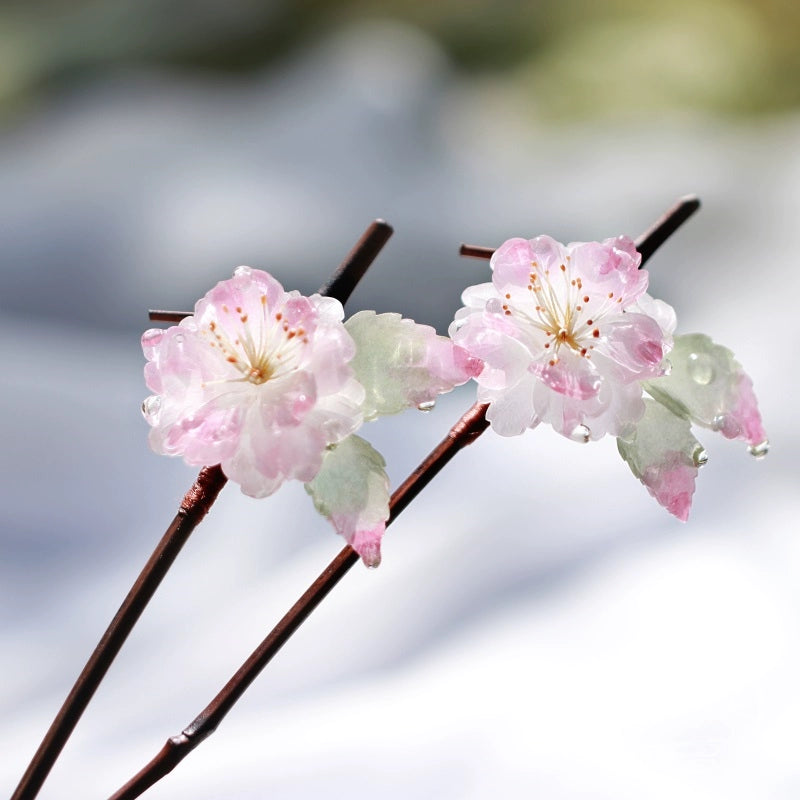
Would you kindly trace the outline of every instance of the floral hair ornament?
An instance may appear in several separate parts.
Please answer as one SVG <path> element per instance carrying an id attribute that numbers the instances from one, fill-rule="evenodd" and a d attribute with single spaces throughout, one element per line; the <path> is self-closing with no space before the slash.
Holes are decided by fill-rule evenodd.
<path id="1" fill-rule="evenodd" d="M 77 681 L 18 786 L 12 800 L 32 800 L 122 644 L 186 540 L 213 503 L 227 479 L 219 465 L 203 468 L 181 507 Z M 260 673 L 304 621 L 359 559 L 354 549 L 346 545 L 288 611 L 212 701 L 176 736 L 171 736 L 154 758 L 112 796 L 112 800 L 133 800 L 175 768 L 179 762 L 210 736 Z M 455 455 L 479 437 L 488 427 L 486 403 L 476 403 L 455 423 L 445 437 L 396 490 L 389 501 L 388 527 Z M 427 341 L 422 358 L 418 354 L 419 342 L 413 338 L 403 347 L 418 355 L 410 359 L 404 354 L 394 365 L 407 371 L 400 385 L 410 390 L 408 395 L 401 394 L 401 406 L 431 403 L 423 397 L 438 381 L 453 382 L 452 371 L 465 369 L 464 354 L 426 336 Z M 391 233 L 389 226 L 379 220 L 368 230 L 322 292 L 344 301 Z M 635 243 L 643 262 L 699 208 L 699 201 L 692 197 L 680 200 Z M 362 412 L 364 419 L 384 413 L 397 404 L 389 371 L 379 383 L 365 379 Z M 356 345 L 356 354 L 347 364 L 357 379 L 371 369 L 381 370 L 380 360 L 385 357 L 380 348 L 360 349 Z M 406 326 L 414 324 L 392 315 L 366 325 Z M 190 315 L 182 312 L 151 312 L 151 319 L 174 321 Z M 485 248 L 462 247 L 462 252 L 488 256 L 493 252 Z M 357 445 L 352 433 L 330 452 L 335 453 L 347 442 Z M 324 477 L 328 448 L 315 481 Z M 370 387 L 383 386 L 386 393 L 375 392 L 370 400 Z M 345 480 L 346 473 L 335 468 L 331 474 Z M 357 326 L 358 315 L 346 324 Z M 332 496 L 340 491 L 332 482 Z M 347 328 L 356 344 L 359 337 Z M 358 365 L 359 354 L 368 362 Z M 421 382 L 423 394 L 416 394 Z"/>
<path id="2" fill-rule="evenodd" d="M 325 568 L 318 577 L 281 619 L 214 698 L 178 735 L 168 738 L 165 744 L 147 764 L 112 796 L 109 800 L 133 800 L 166 775 L 214 732 L 250 685 L 299 627 L 358 560 L 351 547 L 345 547 Z M 392 494 L 387 525 L 391 524 L 455 455 L 478 438 L 489 426 L 486 417 L 487 407 L 486 403 L 474 403 L 451 428 L 438 445 Z M 664 214 L 652 227 L 636 240 L 636 247 L 644 261 L 699 208 L 699 200 L 692 197 L 682 199 Z M 493 251 L 487 248 L 462 246 L 462 254 L 489 258 Z"/>
<path id="3" fill-rule="evenodd" d="M 486 417 L 497 434 L 515 436 L 544 422 L 574 441 L 587 442 L 610 434 L 616 436 L 620 454 L 653 497 L 680 520 L 688 519 L 698 469 L 707 459 L 704 449 L 690 432 L 691 421 L 748 443 L 751 454 L 765 455 L 769 447 L 750 380 L 728 350 L 700 334 L 673 337 L 677 319 L 671 306 L 647 295 L 648 272 L 640 268 L 642 259 L 632 240 L 623 236 L 598 242 L 562 244 L 545 235 L 530 240 L 510 238 L 491 255 L 492 282 L 467 288 L 449 331 L 454 341 L 486 364 L 478 376 L 478 402 L 488 403 Z"/>

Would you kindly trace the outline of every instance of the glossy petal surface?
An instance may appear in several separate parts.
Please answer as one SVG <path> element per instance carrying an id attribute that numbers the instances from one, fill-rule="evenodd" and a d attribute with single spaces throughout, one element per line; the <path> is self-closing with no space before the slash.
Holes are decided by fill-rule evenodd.
<path id="1" fill-rule="evenodd" d="M 244 493 L 258 498 L 273 493 L 286 479 L 310 480 L 317 473 L 327 446 L 343 439 L 361 425 L 363 392 L 349 365 L 356 349 L 342 322 L 343 310 L 338 301 L 316 295 L 306 298 L 295 292 L 288 292 L 267 272 L 240 266 L 232 279 L 220 282 L 196 304 L 194 315 L 167 330 L 148 330 L 141 339 L 147 361 L 145 376 L 148 387 L 155 393 L 142 404 L 146 420 L 151 425 L 150 444 L 157 453 L 182 456 L 187 463 L 198 466 L 220 463 L 227 477 L 240 485 Z"/>
<path id="2" fill-rule="evenodd" d="M 544 421 L 563 435 L 581 441 L 626 433 L 644 412 L 640 381 L 662 375 L 665 354 L 670 350 L 674 316 L 670 307 L 645 295 L 649 275 L 638 267 L 641 259 L 630 238 L 618 237 L 600 242 L 561 244 L 546 235 L 529 240 L 516 238 L 506 241 L 492 256 L 493 283 L 469 287 L 462 296 L 465 307 L 459 310 L 450 329 L 452 339 L 485 364 L 477 379 L 479 400 L 491 404 L 486 416 L 501 435 L 515 435 Z"/>

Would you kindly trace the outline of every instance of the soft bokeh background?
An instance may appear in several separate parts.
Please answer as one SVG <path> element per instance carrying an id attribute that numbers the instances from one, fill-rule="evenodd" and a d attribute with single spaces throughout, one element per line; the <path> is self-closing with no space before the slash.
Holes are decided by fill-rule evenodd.
<path id="1" fill-rule="evenodd" d="M 10 793 L 81 667 L 195 476 L 184 464 L 151 455 L 138 406 L 145 395 L 139 339 L 148 307 L 186 307 L 240 262 L 267 268 L 288 286 L 310 292 L 322 283 L 373 217 L 384 216 L 397 230 L 349 307 L 396 310 L 445 330 L 464 286 L 487 279 L 486 263 L 458 259 L 458 242 L 496 245 L 509 236 L 548 233 L 566 240 L 639 233 L 682 193 L 697 192 L 705 206 L 651 261 L 651 291 L 676 305 L 682 331 L 703 330 L 734 349 L 754 379 L 774 448 L 760 464 L 737 445 L 702 432 L 709 454 L 689 524 L 673 522 L 629 475 L 612 441 L 581 447 L 543 429 L 508 442 L 489 433 L 459 456 L 389 531 L 379 571 L 355 569 L 260 678 L 215 736 L 148 795 L 154 798 L 528 798 L 796 798 L 800 792 L 800 565 L 796 401 L 800 187 L 800 6 L 790 0 L 467 2 L 125 0 L 6 3 L 0 5 L 0 435 L 3 475 L 0 496 L 0 795 Z M 188 545 L 126 645 L 42 792 L 41 798 L 106 797 L 189 722 L 340 547 L 297 485 L 253 502 L 229 487 Z M 443 399 L 434 412 L 379 421 L 365 431 L 387 457 L 395 486 L 471 403 L 471 388 Z"/>

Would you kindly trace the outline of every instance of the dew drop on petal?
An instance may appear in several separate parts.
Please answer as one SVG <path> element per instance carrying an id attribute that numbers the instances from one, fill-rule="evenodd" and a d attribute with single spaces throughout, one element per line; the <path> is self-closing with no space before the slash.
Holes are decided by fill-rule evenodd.
<path id="1" fill-rule="evenodd" d="M 249 277 L 252 273 L 252 269 L 248 266 L 241 265 L 237 267 L 234 271 L 233 275 L 236 277 Z"/>
<path id="2" fill-rule="evenodd" d="M 490 298 L 486 303 L 485 309 L 487 313 L 496 314 L 502 314 L 503 310 L 501 301 L 497 298 Z"/>
<path id="3" fill-rule="evenodd" d="M 579 424 L 574 428 L 570 434 L 570 438 L 574 441 L 582 443 L 589 443 L 591 433 L 589 428 L 583 424 Z"/>
<path id="4" fill-rule="evenodd" d="M 662 376 L 669 376 L 672 372 L 672 362 L 668 359 L 664 359 L 661 365 L 661 371 Z"/>
<path id="5" fill-rule="evenodd" d="M 688 370 L 689 374 L 696 384 L 706 386 L 715 378 L 715 372 L 712 360 L 706 353 L 691 353 L 688 357 Z"/>
<path id="6" fill-rule="evenodd" d="M 765 440 L 757 444 L 749 446 L 748 451 L 755 459 L 763 459 L 767 455 L 770 446 L 768 440 Z"/>
<path id="7" fill-rule="evenodd" d="M 435 406 L 435 400 L 430 400 L 419 403 L 417 407 L 419 411 L 427 413 L 431 411 Z"/>
<path id="8" fill-rule="evenodd" d="M 162 401 L 160 395 L 151 395 L 143 401 L 141 408 L 144 417 L 147 422 L 152 425 L 157 424 L 157 419 L 161 409 Z"/>
<path id="9" fill-rule="evenodd" d="M 709 459 L 707 452 L 702 446 L 698 445 L 692 454 L 692 458 L 693 462 L 696 467 L 701 467 L 707 464 Z"/>
<path id="10" fill-rule="evenodd" d="M 174 337 L 174 342 L 178 344 L 182 344 L 184 340 L 184 337 L 182 333 L 176 333 Z"/>
<path id="11" fill-rule="evenodd" d="M 741 434 L 741 425 L 734 415 L 722 413 L 713 418 L 711 426 L 713 430 L 720 432 L 724 436 L 729 439 L 735 439 Z"/>

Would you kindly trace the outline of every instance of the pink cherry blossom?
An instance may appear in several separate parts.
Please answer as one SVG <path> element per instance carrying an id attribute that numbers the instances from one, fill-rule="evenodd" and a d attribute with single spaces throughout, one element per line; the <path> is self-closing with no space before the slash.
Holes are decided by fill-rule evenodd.
<path id="1" fill-rule="evenodd" d="M 310 480 L 318 473 L 326 447 L 342 440 L 361 425 L 364 390 L 349 365 L 356 349 L 343 324 L 343 307 L 337 300 L 316 295 L 306 298 L 295 291 L 287 292 L 269 273 L 240 266 L 232 279 L 223 281 L 196 303 L 194 315 L 166 330 L 149 330 L 141 337 L 146 358 L 145 377 L 148 388 L 155 393 L 142 404 L 146 419 L 151 426 L 150 443 L 155 452 L 182 456 L 187 463 L 198 466 L 219 463 L 228 478 L 240 484 L 244 493 L 258 498 L 272 494 L 286 479 Z"/>
<path id="2" fill-rule="evenodd" d="M 675 315 L 670 307 L 645 295 L 649 273 L 639 269 L 641 258 L 629 237 L 619 237 L 599 242 L 561 244 L 546 235 L 530 240 L 515 238 L 504 243 L 491 257 L 492 283 L 469 287 L 462 296 L 465 307 L 458 312 L 450 330 L 453 340 L 486 364 L 477 379 L 479 401 L 489 403 L 487 417 L 498 434 L 516 435 L 545 421 L 565 436 L 581 441 L 626 433 L 644 412 L 640 380 L 661 376 L 664 357 L 670 348 Z"/>

